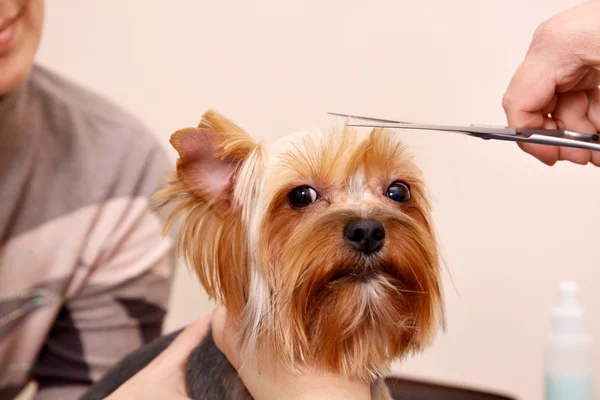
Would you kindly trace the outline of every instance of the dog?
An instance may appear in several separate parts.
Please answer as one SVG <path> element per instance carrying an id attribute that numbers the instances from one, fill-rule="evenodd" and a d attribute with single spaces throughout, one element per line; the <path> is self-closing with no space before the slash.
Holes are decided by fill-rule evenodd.
<path id="1" fill-rule="evenodd" d="M 378 129 L 364 133 L 349 127 L 288 135 L 270 145 L 257 142 L 233 121 L 213 110 L 206 111 L 197 127 L 178 130 L 169 141 L 179 154 L 176 169 L 165 188 L 156 194 L 157 208 L 170 207 L 165 233 L 178 223 L 178 248 L 211 298 L 224 305 L 239 331 L 241 354 L 258 356 L 259 364 L 277 362 L 277 367 L 295 373 L 307 367 L 346 378 L 371 381 L 373 399 L 392 399 L 383 379 L 392 363 L 429 346 L 443 319 L 438 245 L 431 218 L 431 207 L 426 186 L 411 154 L 394 132 Z M 216 347 L 210 333 L 191 354 L 186 365 L 186 388 L 192 399 L 252 399 L 232 366 Z M 179 331 L 162 337 L 126 357 L 89 390 L 83 400 L 103 399 L 146 365 L 172 342 Z"/>

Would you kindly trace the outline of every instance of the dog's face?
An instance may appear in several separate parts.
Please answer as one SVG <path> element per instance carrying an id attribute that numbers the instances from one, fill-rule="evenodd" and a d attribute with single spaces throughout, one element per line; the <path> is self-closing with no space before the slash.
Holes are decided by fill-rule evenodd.
<path id="1" fill-rule="evenodd" d="M 288 136 L 268 147 L 256 143 L 237 126 L 215 112 L 207 112 L 198 128 L 176 132 L 171 140 L 181 157 L 170 187 L 158 196 L 164 203 L 180 199 L 172 217 L 185 212 L 180 233 L 180 249 L 195 268 L 205 289 L 225 305 L 239 324 L 243 345 L 252 351 L 266 350 L 290 369 L 299 369 L 306 365 L 342 376 L 368 379 L 383 373 L 393 360 L 423 347 L 435 334 L 441 311 L 440 274 L 436 241 L 430 221 L 430 209 L 424 185 L 407 151 L 393 133 L 377 130 L 365 135 L 347 128 L 327 133 L 310 133 Z"/>

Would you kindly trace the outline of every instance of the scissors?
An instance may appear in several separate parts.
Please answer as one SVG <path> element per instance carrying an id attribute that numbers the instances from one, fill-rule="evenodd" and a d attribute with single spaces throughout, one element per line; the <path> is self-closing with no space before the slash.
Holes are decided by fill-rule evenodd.
<path id="1" fill-rule="evenodd" d="M 587 134 L 565 130 L 554 130 L 523 128 L 515 128 L 495 126 L 479 125 L 459 126 L 420 124 L 353 115 L 329 112 L 328 114 L 347 118 L 346 126 L 378 128 L 389 128 L 453 132 L 488 140 L 495 140 L 519 142 L 533 143 L 554 146 L 568 147 L 596 151 L 600 151 L 599 134 Z"/>

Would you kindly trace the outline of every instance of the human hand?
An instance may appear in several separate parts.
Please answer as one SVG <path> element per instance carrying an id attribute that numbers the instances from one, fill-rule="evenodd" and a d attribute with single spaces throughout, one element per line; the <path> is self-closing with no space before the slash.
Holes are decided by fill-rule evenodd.
<path id="1" fill-rule="evenodd" d="M 323 399 L 334 400 L 338 399 L 355 400 L 371 399 L 369 382 L 351 381 L 337 377 L 327 376 L 309 371 L 305 371 L 301 374 L 291 374 L 279 368 L 275 371 L 263 369 L 259 371 L 255 360 L 244 360 L 244 364 L 240 368 L 240 355 L 237 349 L 237 341 L 234 327 L 224 308 L 218 307 L 213 315 L 212 326 L 212 335 L 217 346 L 235 368 L 247 389 L 255 400 L 300 400 L 309 399 L 318 400 Z"/>
<path id="2" fill-rule="evenodd" d="M 191 400 L 187 394 L 185 384 L 185 375 L 184 370 L 186 362 L 190 353 L 205 338 L 210 322 L 210 317 L 206 317 L 187 326 L 166 349 L 143 369 L 122 385 L 106 399 L 109 400 L 127 400 L 134 399 L 157 400 Z"/>
<path id="3" fill-rule="evenodd" d="M 600 0 L 592 0 L 556 15 L 539 26 L 535 33 L 525 59 L 515 73 L 503 98 L 503 106 L 510 126 L 524 128 L 567 129 L 584 133 L 593 134 L 600 130 L 600 38 Z M 590 162 L 600 167 L 600 153 L 587 150 L 532 144 L 520 143 L 521 149 L 548 165 L 553 165 L 561 159 L 584 165 Z"/>
<path id="4" fill-rule="evenodd" d="M 254 362 L 250 360 L 240 369 L 240 356 L 236 344 L 235 332 L 224 308 L 218 307 L 211 317 L 206 317 L 188 326 L 177 337 L 166 350 L 109 396 L 106 400 L 126 400 L 137 398 L 152 400 L 191 400 L 187 394 L 185 383 L 185 365 L 190 353 L 205 337 L 210 323 L 215 344 L 226 356 L 239 373 L 247 389 L 256 400 L 277 400 L 332 399 L 365 400 L 370 398 L 370 387 L 367 382 L 349 381 L 335 377 L 330 377 L 312 373 L 304 373 L 300 375 L 293 375 L 280 371 L 276 373 L 260 373 Z"/>

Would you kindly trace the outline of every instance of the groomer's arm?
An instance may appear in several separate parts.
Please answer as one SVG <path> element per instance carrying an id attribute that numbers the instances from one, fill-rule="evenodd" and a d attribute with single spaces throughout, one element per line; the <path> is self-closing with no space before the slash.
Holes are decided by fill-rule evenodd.
<path id="1" fill-rule="evenodd" d="M 169 163 L 162 149 L 150 139 L 144 127 L 132 124 L 124 126 L 114 123 L 114 131 L 130 129 L 138 147 L 127 157 L 116 157 L 108 165 L 116 165 L 114 170 L 107 169 L 97 172 L 111 177 L 110 195 L 99 203 L 89 206 L 94 214 L 93 222 L 87 232 L 80 250 L 80 265 L 73 277 L 63 305 L 46 340 L 31 376 L 39 383 L 39 391 L 35 400 L 76 399 L 126 355 L 161 335 L 170 295 L 172 274 L 177 261 L 172 238 L 163 236 L 164 216 L 152 210 L 151 196 L 162 186 Z"/>
<path id="2" fill-rule="evenodd" d="M 600 0 L 592 0 L 556 15 L 538 27 L 525 58 L 513 77 L 503 99 L 503 106 L 510 126 L 555 129 L 567 129 L 587 133 L 596 133 L 600 128 L 600 95 L 598 87 L 600 82 Z M 560 160 L 565 160 L 580 164 L 592 163 L 600 167 L 600 153 L 587 150 L 554 147 L 532 144 L 520 144 L 521 148 L 549 166 Z"/>

